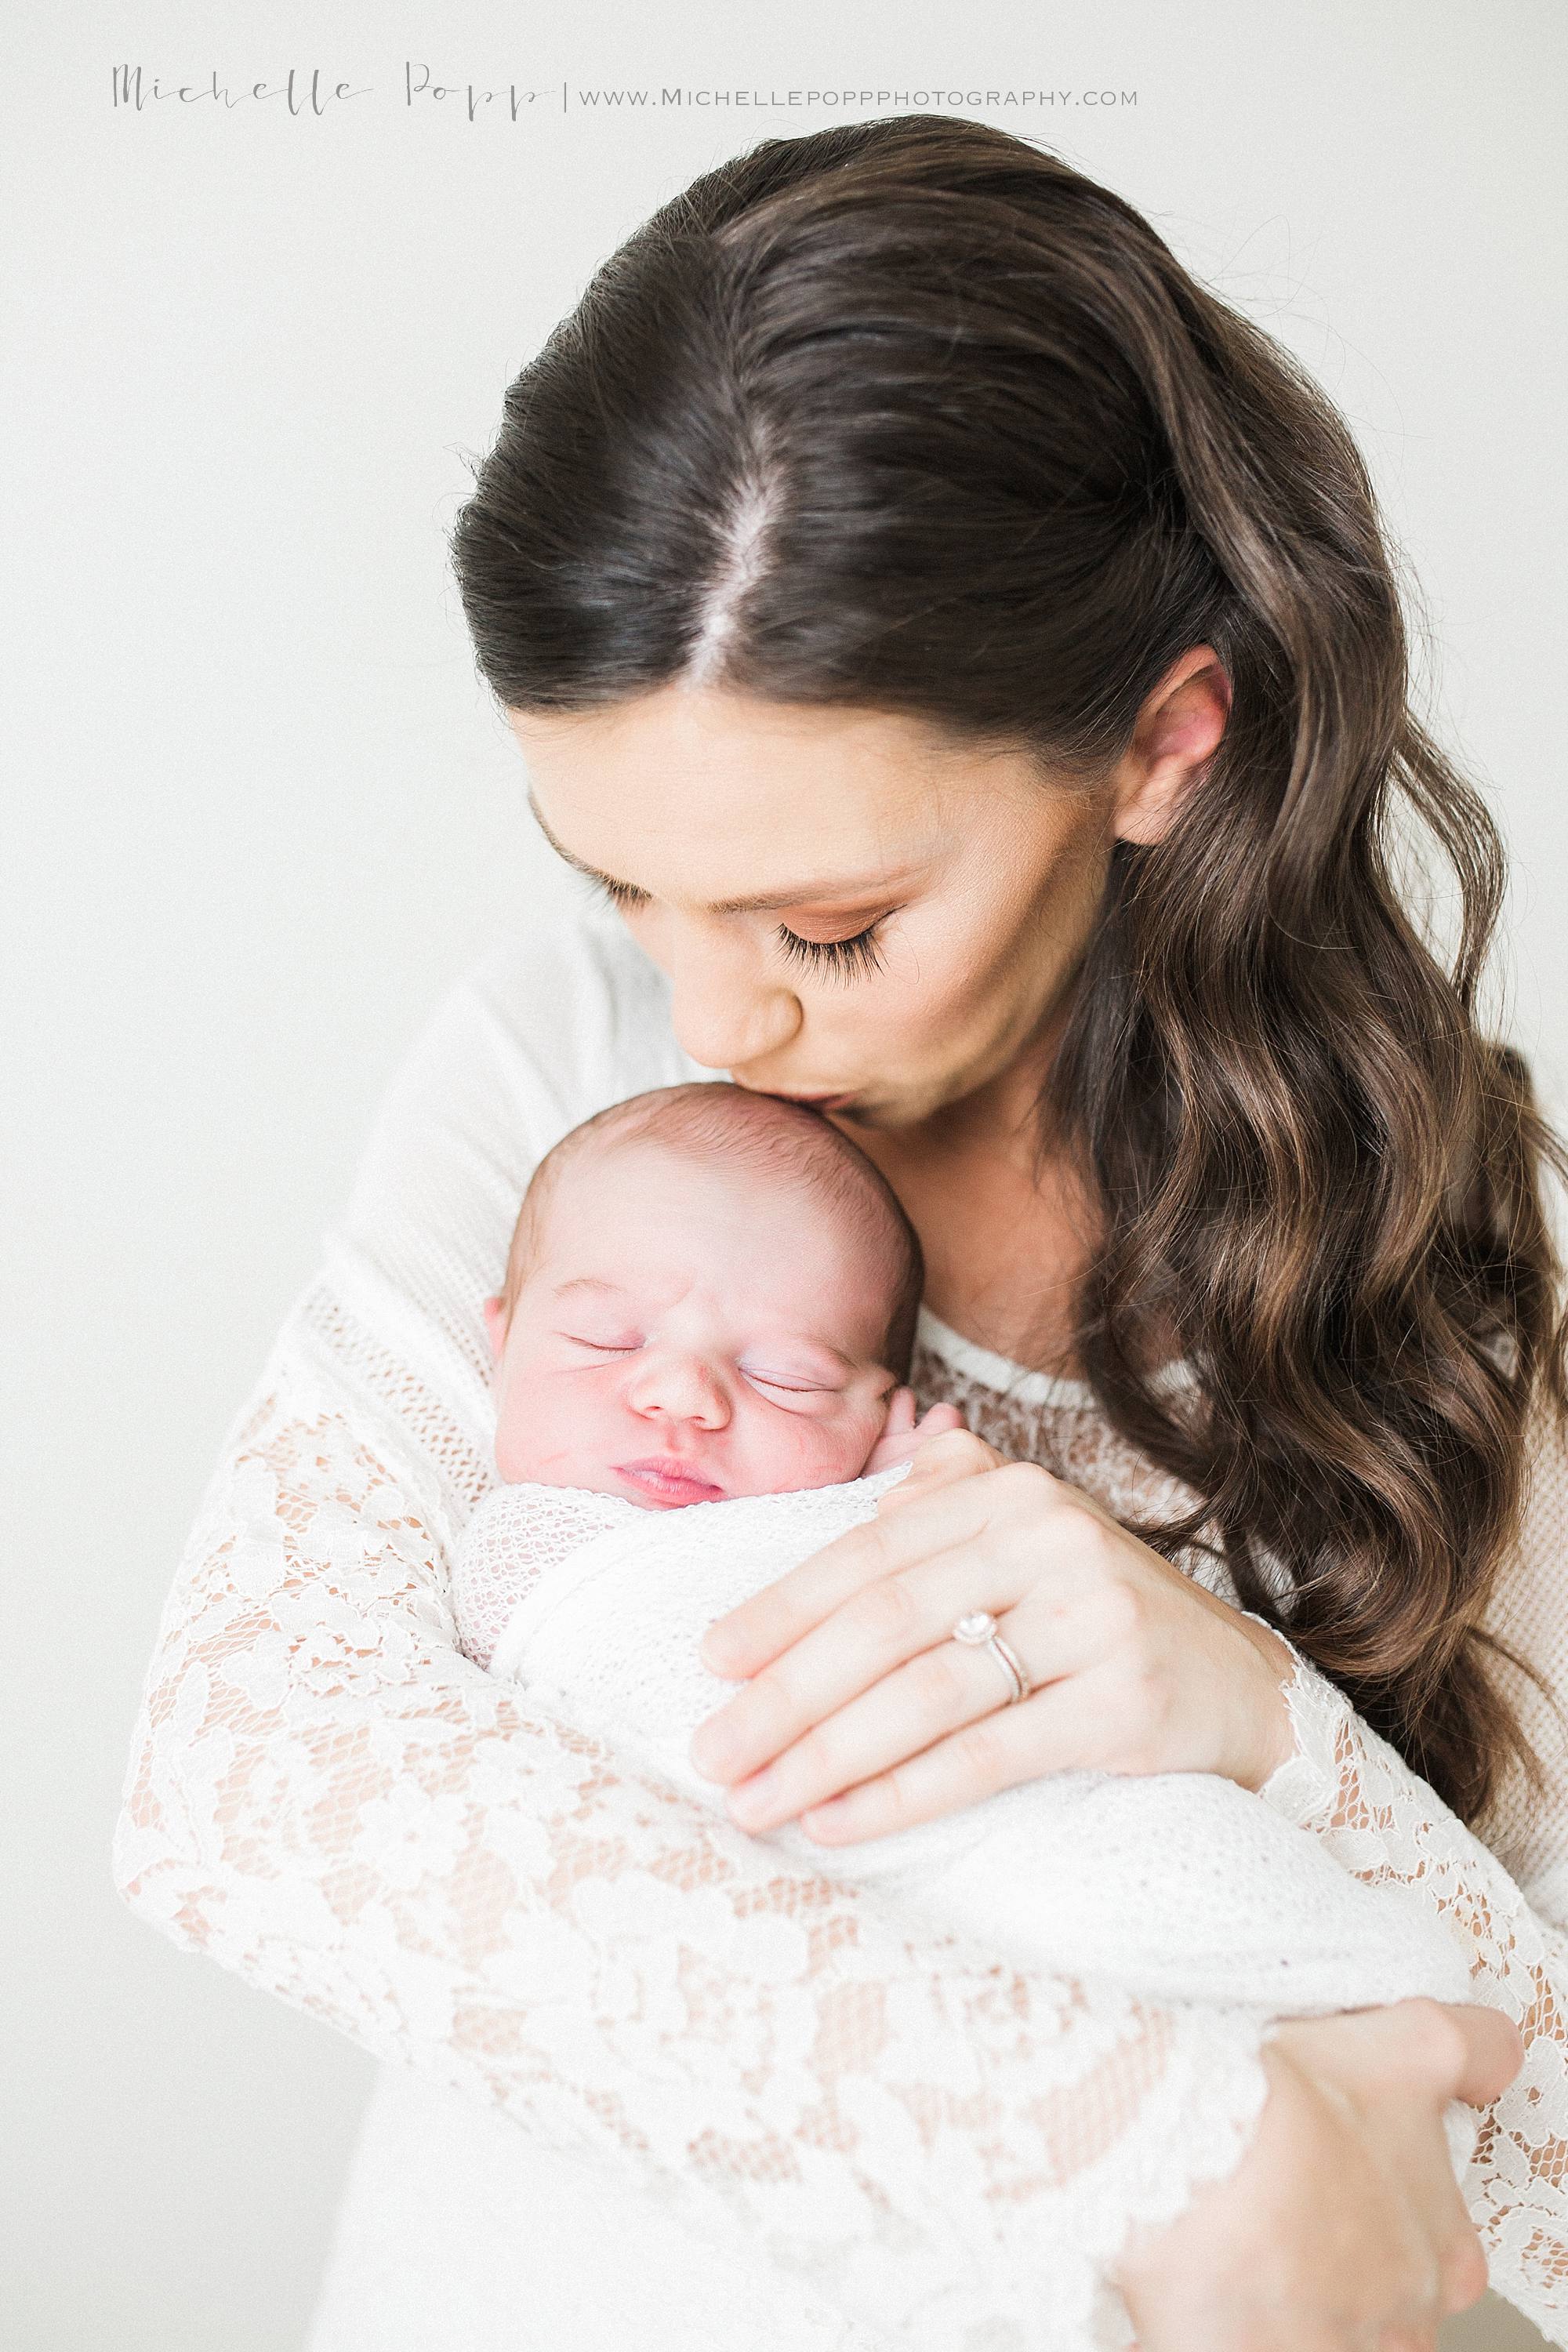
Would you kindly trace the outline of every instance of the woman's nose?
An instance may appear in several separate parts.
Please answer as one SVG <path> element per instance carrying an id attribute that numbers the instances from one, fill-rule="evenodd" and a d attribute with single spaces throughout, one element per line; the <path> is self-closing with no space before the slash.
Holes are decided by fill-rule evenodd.
<path id="1" fill-rule="evenodd" d="M 763 1064 L 790 1043 L 801 1024 L 801 1003 L 791 989 L 759 974 L 752 950 L 677 940 L 670 926 L 660 931 L 656 920 L 647 920 L 638 939 L 671 981 L 670 1025 L 682 1050 L 701 1066 L 721 1071 Z"/>
<path id="2" fill-rule="evenodd" d="M 627 1402 L 635 1412 L 655 1420 L 692 1421 L 708 1429 L 724 1426 L 730 1417 L 730 1403 L 724 1384 L 711 1365 L 689 1351 L 668 1349 L 642 1357 L 626 1389 Z"/>

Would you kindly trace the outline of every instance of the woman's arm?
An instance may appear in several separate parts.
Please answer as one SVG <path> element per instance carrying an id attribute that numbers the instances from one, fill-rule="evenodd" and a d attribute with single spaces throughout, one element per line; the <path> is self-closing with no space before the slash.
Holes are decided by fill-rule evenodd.
<path id="1" fill-rule="evenodd" d="M 626 2168 L 682 2200 L 698 2223 L 768 2249 L 889 2342 L 953 2347 L 1006 2326 L 1018 2346 L 1089 2345 L 1096 2287 L 1131 2223 L 1175 2214 L 1195 2185 L 1235 2166 L 1264 2098 L 1258 2023 L 1237 2013 L 1165 2010 L 994 1965 L 952 1938 L 908 1937 L 849 1892 L 796 1868 L 673 1792 L 625 1774 L 612 1754 L 484 1675 L 452 1647 L 434 1479 L 343 1367 L 369 1360 L 341 1300 L 321 1288 L 301 1302 L 209 1488 L 165 1614 L 136 1734 L 115 1858 L 121 1891 L 143 1917 L 388 2057 L 414 2064 L 504 2108 L 538 2137 Z"/>
<path id="2" fill-rule="evenodd" d="M 1529 1681 L 1505 1667 L 1510 1691 L 1547 1766 L 1547 1801 L 1526 1812 L 1516 1799 L 1498 1840 L 1501 1859 L 1470 1832 L 1332 1685 L 1298 1654 L 1286 1692 L 1296 1749 L 1259 1792 L 1287 1818 L 1315 1833 L 1349 1871 L 1369 1882 L 1410 1885 L 1450 1919 L 1471 1950 L 1474 1999 L 1500 2010 L 1519 2027 L 1527 2047 L 1523 2069 L 1486 2115 L 1465 2184 L 1467 2200 L 1490 2262 L 1492 2281 L 1553 2343 L 1568 2343 L 1568 1782 L 1563 1727 Z M 1542 1669 L 1559 1703 L 1568 1697 L 1568 1614 L 1560 1597 L 1563 1564 L 1568 1558 L 1568 1448 L 1538 1427 L 1531 1451 L 1531 1481 L 1520 1538 L 1498 1586 L 1489 1627 Z"/>
<path id="3" fill-rule="evenodd" d="M 911 1937 L 858 1895 L 798 1868 L 670 1790 L 626 1772 L 602 1745 L 494 1682 L 455 1648 L 447 1576 L 455 1531 L 490 1478 L 482 1298 L 494 1289 L 526 1175 L 554 1138 L 608 1100 L 693 1074 L 663 1041 L 662 1009 L 615 960 L 637 951 L 588 924 L 533 934 L 456 992 L 415 1048 L 389 1096 L 319 1281 L 295 1312 L 216 1470 L 163 1615 L 135 1740 L 115 1850 L 118 1885 L 142 1916 L 360 2042 L 500 2105 L 537 2137 L 598 2157 L 680 2201 L 692 2222 L 763 2249 L 889 2341 L 953 2349 L 987 2325 L 1021 2347 L 1067 2344 L 1131 2224 L 1178 2214 L 1194 2188 L 1236 2166 L 1266 2095 L 1258 2021 L 1235 2012 L 1169 2010 L 1020 1973 L 944 1937 Z"/>
<path id="4" fill-rule="evenodd" d="M 731 1784 L 731 1803 L 753 1829 L 795 1817 L 830 1842 L 880 1833 L 1047 1771 L 1085 1764 L 1125 1772 L 1210 1771 L 1252 1753 L 1250 1692 L 1262 1652 L 1237 1635 L 1239 1613 L 1127 1533 L 1104 1505 L 1031 1464 L 1010 1463 L 973 1435 L 936 1439 L 928 1463 L 879 1503 L 878 1518 L 841 1537 L 710 1627 L 702 1650 L 710 1665 L 745 1685 L 698 1729 L 693 1759 Z M 1269 1759 L 1227 1769 L 1361 1876 L 1403 1883 L 1453 1924 L 1471 1956 L 1472 1997 L 1517 2028 L 1528 2054 L 1521 2073 L 1489 2111 L 1464 2183 L 1498 2285 L 1554 2340 L 1568 2345 L 1568 1943 L 1557 1924 L 1568 1909 L 1568 1786 L 1560 1727 L 1523 1675 L 1514 1695 L 1555 1769 L 1550 1798 L 1502 1841 L 1540 1900 L 1537 1912 L 1507 1870 L 1282 1637 L 1265 1629 Z M 1552 1595 L 1568 1537 L 1568 1465 L 1560 1443 L 1539 1457 L 1529 1517 L 1493 1626 L 1568 1694 L 1568 1628 Z M 921 1679 L 924 1648 L 961 1608 L 1008 1603 L 1007 1633 L 1041 1687 L 1026 1705 L 974 1717 L 972 1702 Z M 1221 1704 L 1238 1649 L 1247 1669 L 1235 1705 Z M 888 1688 L 900 1702 L 875 1712 Z"/>
<path id="5" fill-rule="evenodd" d="M 361 2042 L 501 2106 L 535 2136 L 632 2170 L 702 2227 L 759 2247 L 888 2341 L 929 2346 L 1124 2344 L 1124 2314 L 1107 2294 L 1092 2335 L 1087 2312 L 1132 2231 L 1183 2215 L 1200 2183 L 1254 2214 L 1259 2184 L 1288 2210 L 1257 2242 L 1290 2246 L 1300 2279 L 1353 2289 L 1358 2312 L 1393 2314 L 1430 2291 L 1422 2249 L 1453 2242 L 1453 2216 L 1431 2195 L 1403 2219 L 1389 2204 L 1407 2084 L 1357 2114 L 1331 2102 L 1332 2162 L 1284 2160 L 1254 2134 L 1269 2084 L 1257 2015 L 1150 2004 L 1000 1966 L 951 1937 L 910 1937 L 855 1892 L 798 1870 L 666 1787 L 643 1784 L 597 1742 L 497 1685 L 455 1649 L 446 1580 L 455 1530 L 491 1478 L 482 1298 L 494 1288 L 523 1182 L 542 1150 L 587 1113 L 639 1088 L 701 1075 L 669 1045 L 664 1005 L 615 963 L 637 950 L 585 923 L 564 934 L 538 930 L 456 992 L 413 1051 L 385 1104 L 320 1282 L 300 1305 L 216 1467 L 164 1614 L 139 1722 L 116 1845 L 118 1884 L 142 1916 Z M 1240 2335 L 1234 2297 L 1205 2317 L 1205 2352 L 1292 2352 L 1304 2304 L 1294 2294 L 1284 2332 Z M 1380 2180 L 1391 2226 L 1349 2281 L 1331 2255 L 1376 2207 Z M 1321 2341 L 1335 2351 L 1363 2340 L 1326 2297 Z M 1403 2004 L 1380 2015 L 1419 2039 L 1426 2004 Z M 1146 2297 L 1181 2269 L 1180 2247 L 1142 2274 Z M 1441 2083 L 1424 2143 L 1442 2166 Z"/>

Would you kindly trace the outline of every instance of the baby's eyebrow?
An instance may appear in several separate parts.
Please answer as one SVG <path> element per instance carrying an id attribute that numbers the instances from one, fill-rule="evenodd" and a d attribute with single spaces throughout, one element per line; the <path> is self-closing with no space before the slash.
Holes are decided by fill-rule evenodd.
<path id="1" fill-rule="evenodd" d="M 558 1298 L 574 1290 L 587 1289 L 626 1295 L 623 1286 L 600 1277 L 584 1276 L 567 1279 L 555 1286 L 552 1295 Z"/>

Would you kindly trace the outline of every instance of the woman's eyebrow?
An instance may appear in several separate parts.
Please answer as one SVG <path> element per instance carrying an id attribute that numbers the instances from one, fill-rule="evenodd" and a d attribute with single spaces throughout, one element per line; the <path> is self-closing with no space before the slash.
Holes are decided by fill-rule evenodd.
<path id="1" fill-rule="evenodd" d="M 869 897 L 893 888 L 917 869 L 911 866 L 890 871 L 884 869 L 869 877 L 814 881 L 778 892 L 712 901 L 704 910 L 712 916 L 777 910 L 815 900 Z M 529 807 L 550 847 L 572 868 L 616 893 L 635 889 L 635 886 L 627 885 L 577 857 L 557 840 L 542 816 L 531 793 L 527 795 Z"/>

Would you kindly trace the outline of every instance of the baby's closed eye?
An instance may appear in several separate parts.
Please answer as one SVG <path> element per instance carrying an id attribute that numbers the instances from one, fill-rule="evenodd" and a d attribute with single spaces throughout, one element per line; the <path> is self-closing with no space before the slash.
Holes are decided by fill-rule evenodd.
<path id="1" fill-rule="evenodd" d="M 746 1374 L 753 1386 L 775 1395 L 808 1397 L 835 1395 L 840 1392 L 819 1382 L 805 1383 L 780 1381 L 763 1374 Z"/>

